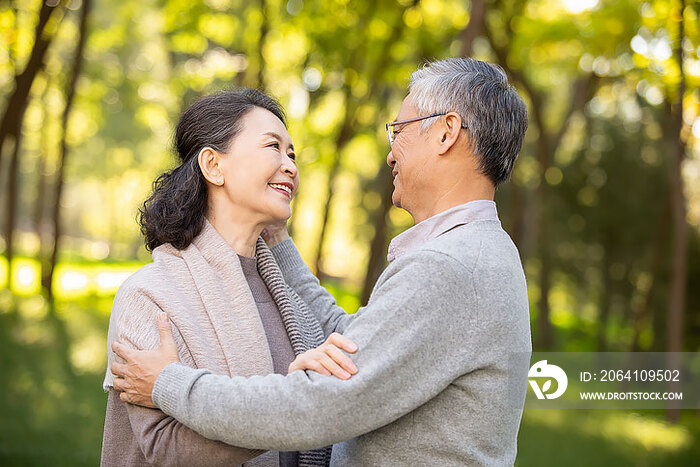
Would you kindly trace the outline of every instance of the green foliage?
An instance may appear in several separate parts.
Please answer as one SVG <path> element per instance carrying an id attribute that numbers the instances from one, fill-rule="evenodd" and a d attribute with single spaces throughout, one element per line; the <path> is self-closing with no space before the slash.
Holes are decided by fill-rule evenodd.
<path id="1" fill-rule="evenodd" d="M 388 145 L 382 123 L 393 119 L 405 95 L 409 74 L 424 61 L 459 55 L 467 26 L 478 20 L 469 3 L 458 0 L 221 0 L 97 1 L 90 14 L 83 67 L 67 129 L 61 125 L 82 0 L 70 0 L 48 27 L 57 32 L 38 78 L 33 83 L 24 121 L 20 160 L 15 275 L 30 274 L 26 289 L 0 293 L 0 462 L 15 465 L 54 463 L 96 464 L 105 400 L 99 389 L 110 293 L 93 294 L 98 274 L 149 262 L 134 216 L 157 175 L 177 164 L 171 148 L 172 131 L 182 109 L 199 96 L 233 86 L 261 87 L 277 97 L 287 110 L 302 179 L 291 224 L 296 242 L 310 265 L 317 254 L 328 286 L 348 311 L 357 310 L 371 250 L 385 221 L 389 238 L 413 224 L 408 213 L 382 205 Z M 558 350 L 665 350 L 668 298 L 671 287 L 671 213 L 672 109 L 678 98 L 679 68 L 672 51 L 681 43 L 684 51 L 683 141 L 688 145 L 683 172 L 690 239 L 684 349 L 700 349 L 700 38 L 698 2 L 686 2 L 684 39 L 679 37 L 678 0 L 487 0 L 484 26 L 471 46 L 475 57 L 501 63 L 529 105 L 530 127 L 511 181 L 497 191 L 500 217 L 521 251 L 528 281 L 534 337 L 538 337 L 543 263 L 550 268 L 548 299 Z M 588 464 L 594 451 L 598 465 L 685 465 L 697 458 L 699 426 L 690 413 L 676 429 L 661 424 L 658 414 L 595 414 L 542 417 L 525 413 L 518 465 Z M 15 82 L 31 54 L 41 1 L 0 2 L 0 108 L 4 109 Z M 51 236 L 48 218 L 64 133 L 70 154 L 61 204 L 63 235 L 55 284 L 79 280 L 87 284 L 70 299 L 59 289 L 56 314 L 38 296 L 40 259 Z M 0 202 L 6 197 L 7 148 L 0 159 Z M 612 429 L 617 424 L 669 442 L 656 443 Z M 538 246 L 538 230 L 548 232 L 547 263 Z M 541 456 L 545 445 L 556 445 L 568 458 Z M 7 279 L 5 260 L 0 256 L 0 283 Z M 324 210 L 330 195 L 328 223 L 323 226 Z M 607 427 L 603 436 L 590 427 Z"/>

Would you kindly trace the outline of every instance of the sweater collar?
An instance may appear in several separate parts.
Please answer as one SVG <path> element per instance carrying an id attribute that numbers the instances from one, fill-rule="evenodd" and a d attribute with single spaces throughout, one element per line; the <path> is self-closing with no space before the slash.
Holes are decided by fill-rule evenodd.
<path id="1" fill-rule="evenodd" d="M 216 336 L 226 336 L 226 340 L 232 344 L 221 342 L 221 348 L 229 375 L 251 376 L 258 374 L 267 374 L 273 371 L 272 358 L 268 347 L 260 344 L 266 342 L 266 335 L 253 297 L 242 270 L 238 255 L 211 224 L 205 219 L 200 233 L 196 236 L 188 247 L 179 252 L 186 264 L 200 298 L 204 311 L 208 316 Z M 246 357 L 241 359 L 241 349 L 245 349 Z"/>
<path id="2" fill-rule="evenodd" d="M 205 218 L 202 230 L 198 236 L 193 240 L 192 244 L 200 253 L 202 257 L 219 275 L 221 283 L 228 288 L 233 301 L 232 312 L 237 313 L 239 309 L 255 310 L 254 316 L 258 317 L 257 308 L 253 296 L 245 276 L 239 256 L 235 251 L 224 239 L 209 221 Z M 296 355 L 312 348 L 300 333 L 304 332 L 309 333 L 308 329 L 301 329 L 296 321 L 294 306 L 290 300 L 285 282 L 277 264 L 262 237 L 258 237 L 256 245 L 256 265 L 261 277 L 277 306 Z M 203 293 L 202 297 L 205 305 L 214 298 L 211 293 Z M 263 330 L 259 316 L 256 322 L 256 332 Z M 324 341 L 321 334 L 316 341 L 318 346 Z M 203 282 L 199 278 L 195 278 L 195 282 Z M 260 342 L 266 342 L 264 335 L 261 339 Z M 191 256 L 185 251 L 185 256 Z M 259 330 L 257 322 L 260 322 Z M 236 322 L 241 323 L 240 319 Z"/>
<path id="3" fill-rule="evenodd" d="M 206 217 L 203 223 L 202 229 L 192 242 L 201 253 L 207 262 L 215 268 L 217 272 L 230 271 L 231 267 L 235 267 L 237 271 L 241 270 L 239 257 L 237 253 L 226 241 Z"/>
<path id="4" fill-rule="evenodd" d="M 481 220 L 498 220 L 497 208 L 495 202 L 491 200 L 475 200 L 451 208 L 422 221 L 395 237 L 389 245 L 387 258 L 390 263 L 401 256 L 427 242 L 460 225 Z"/>

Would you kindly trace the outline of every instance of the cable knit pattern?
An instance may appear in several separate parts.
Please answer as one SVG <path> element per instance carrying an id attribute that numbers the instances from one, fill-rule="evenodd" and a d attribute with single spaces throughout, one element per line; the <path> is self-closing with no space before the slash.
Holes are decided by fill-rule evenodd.
<path id="1" fill-rule="evenodd" d="M 285 283 L 281 272 L 270 250 L 262 238 L 258 238 L 256 249 L 257 267 L 274 300 L 277 305 L 295 353 L 297 355 L 322 344 L 325 339 L 319 323 L 310 313 L 306 305 Z M 326 465 L 330 464 L 331 446 L 316 450 L 299 452 L 299 467 Z M 295 296 L 296 300 L 290 300 L 290 296 Z"/>

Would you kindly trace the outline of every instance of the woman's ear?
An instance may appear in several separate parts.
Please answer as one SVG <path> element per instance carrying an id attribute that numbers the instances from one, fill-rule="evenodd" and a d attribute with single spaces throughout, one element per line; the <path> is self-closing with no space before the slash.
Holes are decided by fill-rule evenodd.
<path id="1" fill-rule="evenodd" d="M 206 180 L 211 183 L 217 186 L 223 185 L 224 181 L 223 174 L 219 166 L 219 162 L 220 154 L 215 150 L 209 147 L 205 147 L 198 153 L 198 164 Z"/>

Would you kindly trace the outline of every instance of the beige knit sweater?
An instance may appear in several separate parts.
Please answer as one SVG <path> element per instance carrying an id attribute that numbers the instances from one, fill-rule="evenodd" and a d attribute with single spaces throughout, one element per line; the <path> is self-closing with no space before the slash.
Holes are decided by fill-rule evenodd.
<path id="1" fill-rule="evenodd" d="M 207 368 L 218 374 L 246 376 L 265 375 L 273 372 L 272 358 L 259 314 L 236 253 L 206 219 L 203 230 L 185 250 L 177 250 L 170 244 L 162 245 L 153 250 L 153 263 L 146 265 L 125 281 L 115 296 L 108 334 L 108 365 L 103 388 L 109 392 L 102 453 L 102 465 L 213 465 L 279 466 L 278 452 L 238 448 L 204 438 L 159 410 L 134 406 L 121 402 L 113 388 L 113 377 L 108 366 L 116 359 L 110 347 L 116 338 L 137 349 L 155 349 L 160 343 L 157 327 L 157 314 L 163 310 L 169 315 L 182 364 L 197 368 Z M 304 351 L 299 334 L 319 345 L 324 337 L 317 322 L 308 320 L 308 311 L 300 309 L 298 297 L 288 297 L 276 287 L 275 297 L 296 353 Z M 256 255 L 272 267 L 260 271 L 269 288 L 271 275 L 282 277 L 264 242 L 259 238 Z M 302 314 L 301 319 L 291 316 Z M 292 309 L 293 313 L 283 311 Z"/>

